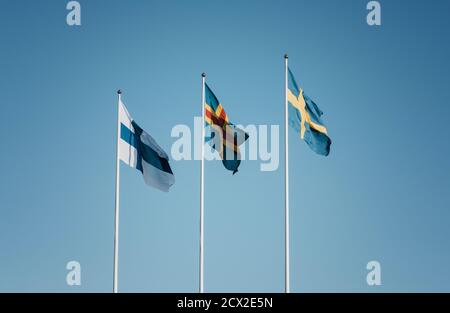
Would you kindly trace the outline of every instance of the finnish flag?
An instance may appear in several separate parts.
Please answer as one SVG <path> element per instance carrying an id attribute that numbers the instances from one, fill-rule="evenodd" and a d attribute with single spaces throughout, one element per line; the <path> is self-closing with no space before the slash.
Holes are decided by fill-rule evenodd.
<path id="1" fill-rule="evenodd" d="M 137 124 L 130 116 L 124 104 L 119 99 L 119 125 L 120 129 L 119 152 L 119 159 L 131 167 L 135 168 L 142 172 L 146 184 L 168 193 L 170 187 L 175 183 L 174 176 L 169 164 L 169 160 L 168 156 L 152 137 L 141 128 Z"/>

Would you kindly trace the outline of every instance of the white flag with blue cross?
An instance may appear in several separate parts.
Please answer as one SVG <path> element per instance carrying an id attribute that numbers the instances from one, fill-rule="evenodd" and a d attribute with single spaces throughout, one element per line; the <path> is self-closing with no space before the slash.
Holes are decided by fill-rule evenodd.
<path id="1" fill-rule="evenodd" d="M 164 192 L 168 192 L 170 187 L 174 184 L 175 180 L 174 175 L 169 164 L 169 159 L 166 153 L 149 134 L 144 131 L 131 117 L 121 100 L 119 100 L 119 120 L 120 124 L 119 155 L 119 159 L 131 167 L 140 171 L 143 175 L 144 180 L 147 185 L 154 187 Z"/>

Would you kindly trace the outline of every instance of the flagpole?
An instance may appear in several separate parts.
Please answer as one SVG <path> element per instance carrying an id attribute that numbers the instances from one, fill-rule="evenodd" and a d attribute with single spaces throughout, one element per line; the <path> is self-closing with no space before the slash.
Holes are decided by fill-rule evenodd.
<path id="1" fill-rule="evenodd" d="M 290 293 L 290 260 L 289 237 L 289 189 L 288 152 L 289 151 L 288 146 L 288 98 L 287 94 L 288 90 L 288 56 L 286 53 L 284 57 L 285 59 L 285 293 Z"/>
<path id="2" fill-rule="evenodd" d="M 202 72 L 202 126 L 201 124 L 202 129 L 201 148 L 201 168 L 200 191 L 200 254 L 199 267 L 200 265 L 199 274 L 199 292 L 202 293 L 204 292 L 204 149 L 205 127 L 205 80 L 206 74 Z"/>
<path id="3" fill-rule="evenodd" d="M 118 98 L 118 106 L 117 117 L 117 131 L 116 154 L 116 171 L 115 194 L 115 215 L 114 244 L 114 254 L 113 277 L 113 292 L 116 293 L 118 292 L 118 247 L 119 241 L 118 243 L 119 237 L 119 209 L 120 181 L 120 168 L 119 151 L 120 129 L 120 112 L 121 94 L 122 94 L 121 90 L 117 90 Z"/>

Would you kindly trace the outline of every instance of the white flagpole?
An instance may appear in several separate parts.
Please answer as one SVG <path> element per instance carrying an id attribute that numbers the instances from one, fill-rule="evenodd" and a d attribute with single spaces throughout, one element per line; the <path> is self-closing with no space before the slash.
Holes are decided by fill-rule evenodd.
<path id="1" fill-rule="evenodd" d="M 120 129 L 120 114 L 121 90 L 116 91 L 118 95 L 117 130 L 116 155 L 116 179 L 115 188 L 116 186 L 115 193 L 115 218 L 114 241 L 114 249 L 113 282 L 113 292 L 116 293 L 118 292 L 118 255 L 119 233 L 119 209 L 120 181 L 120 168 L 119 151 Z"/>
<path id="2" fill-rule="evenodd" d="M 288 146 L 288 95 L 287 97 L 288 89 L 288 56 L 289 55 L 285 54 L 285 292 L 288 293 L 290 292 L 290 262 L 289 239 L 289 189 L 288 152 L 289 151 Z"/>
<path id="3" fill-rule="evenodd" d="M 201 154 L 201 163 L 200 196 L 200 254 L 199 267 L 200 265 L 199 274 L 199 292 L 202 293 L 204 292 L 204 149 L 205 127 L 205 80 L 206 74 L 202 73 L 202 125 Z"/>

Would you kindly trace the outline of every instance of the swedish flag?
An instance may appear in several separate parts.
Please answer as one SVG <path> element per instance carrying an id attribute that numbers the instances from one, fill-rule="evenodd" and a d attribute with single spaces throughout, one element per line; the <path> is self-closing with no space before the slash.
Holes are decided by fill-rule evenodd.
<path id="1" fill-rule="evenodd" d="M 205 82 L 205 123 L 211 135 L 205 139 L 210 142 L 212 147 L 218 152 L 222 159 L 222 162 L 226 169 L 230 170 L 235 174 L 238 170 L 241 160 L 239 146 L 248 139 L 248 134 L 230 122 L 228 116 L 217 98 L 207 84 Z"/>
<path id="2" fill-rule="evenodd" d="M 323 113 L 316 104 L 316 103 L 309 98 L 297 84 L 292 72 L 288 68 L 288 88 L 287 92 L 288 102 L 290 103 L 289 110 L 289 125 L 299 132 L 301 137 L 315 153 L 326 156 L 329 155 L 330 150 L 331 140 L 327 134 L 327 130 L 321 118 Z"/>

